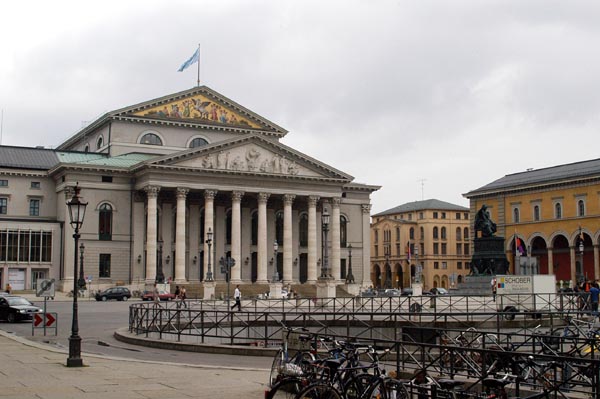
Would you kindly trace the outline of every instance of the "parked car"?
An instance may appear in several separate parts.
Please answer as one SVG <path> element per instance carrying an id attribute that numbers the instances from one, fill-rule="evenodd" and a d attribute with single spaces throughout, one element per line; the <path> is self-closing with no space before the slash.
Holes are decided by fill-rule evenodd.
<path id="1" fill-rule="evenodd" d="M 403 288 L 401 292 L 401 296 L 412 296 L 413 294 L 413 289 L 411 288 Z"/>
<path id="2" fill-rule="evenodd" d="M 127 301 L 132 296 L 130 290 L 125 287 L 113 287 L 107 289 L 103 291 L 97 292 L 95 295 L 95 299 L 98 301 L 116 300 L 121 301 Z"/>
<path id="3" fill-rule="evenodd" d="M 11 323 L 22 320 L 32 320 L 34 313 L 43 313 L 43 310 L 33 304 L 25 298 L 13 295 L 0 296 L 0 319 L 6 320 Z"/>
<path id="4" fill-rule="evenodd" d="M 439 287 L 435 287 L 430 290 L 430 293 L 435 296 L 436 295 L 440 296 L 441 295 L 447 295 L 449 294 L 447 290 L 444 288 Z"/>
<path id="5" fill-rule="evenodd" d="M 397 289 L 385 289 L 385 291 L 383 291 L 382 296 L 389 297 L 397 297 L 401 296 L 401 291 Z"/>
<path id="6" fill-rule="evenodd" d="M 166 301 L 173 300 L 176 298 L 175 294 L 162 290 L 160 290 L 159 293 L 159 299 L 162 301 Z M 144 291 L 144 293 L 141 297 L 143 301 L 151 301 L 155 298 L 152 291 Z"/>
<path id="7" fill-rule="evenodd" d="M 374 289 L 370 288 L 364 291 L 359 295 L 362 297 L 375 297 L 377 296 L 377 292 Z"/>

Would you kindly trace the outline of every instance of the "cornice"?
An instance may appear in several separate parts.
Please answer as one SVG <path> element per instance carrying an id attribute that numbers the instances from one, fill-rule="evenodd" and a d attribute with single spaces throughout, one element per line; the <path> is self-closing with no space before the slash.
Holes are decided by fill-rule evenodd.
<path id="1" fill-rule="evenodd" d="M 0 175 L 10 176 L 25 177 L 49 177 L 49 172 L 46 171 L 42 172 L 31 172 L 21 169 L 0 169 Z"/>

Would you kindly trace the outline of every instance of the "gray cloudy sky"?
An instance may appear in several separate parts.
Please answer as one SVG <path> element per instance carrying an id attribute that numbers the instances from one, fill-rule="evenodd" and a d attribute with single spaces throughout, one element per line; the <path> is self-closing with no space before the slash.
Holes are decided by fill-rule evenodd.
<path id="1" fill-rule="evenodd" d="M 597 150 L 600 121 L 600 23 L 600 3 L 591 1 L 494 1 L 278 0 L 60 1 L 3 2 L 0 14 L 0 107 L 4 112 L 2 145 L 54 147 L 102 113 L 193 87 L 196 83 L 196 66 L 181 73 L 176 71 L 201 42 L 201 82 L 290 131 L 282 142 L 354 176 L 357 182 L 384 186 L 372 196 L 374 213 L 411 201 L 432 198 L 469 206 L 462 194 L 510 173 L 600 157 Z"/>

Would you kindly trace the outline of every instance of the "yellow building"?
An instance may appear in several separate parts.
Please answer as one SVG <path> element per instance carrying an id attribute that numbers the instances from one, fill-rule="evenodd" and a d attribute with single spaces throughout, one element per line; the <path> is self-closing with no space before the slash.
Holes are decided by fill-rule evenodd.
<path id="1" fill-rule="evenodd" d="M 599 278 L 600 195 L 600 159 L 596 159 L 507 175 L 478 189 L 469 192 L 463 195 L 470 200 L 471 217 L 485 204 L 498 229 L 496 236 L 505 236 L 505 248 L 510 264 L 510 271 L 515 274 L 556 274 L 557 281 L 570 282 L 579 282 L 584 279 L 595 280 Z"/>
<path id="2" fill-rule="evenodd" d="M 374 215 L 371 227 L 371 280 L 376 288 L 400 288 L 409 287 L 419 273 L 419 266 L 422 267 L 422 279 L 425 290 L 435 287 L 450 288 L 463 281 L 465 275 L 469 274 L 470 251 L 469 218 L 469 209 L 464 207 L 433 199 L 428 199 L 404 204 Z"/>

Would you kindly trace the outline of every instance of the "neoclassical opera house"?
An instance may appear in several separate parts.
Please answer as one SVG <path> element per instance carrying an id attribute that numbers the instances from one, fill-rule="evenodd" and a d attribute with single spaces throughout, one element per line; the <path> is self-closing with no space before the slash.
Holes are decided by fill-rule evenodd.
<path id="1" fill-rule="evenodd" d="M 182 284 L 206 281 L 210 261 L 214 281 L 224 281 L 225 277 L 217 261 L 222 257 L 235 259 L 235 265 L 231 270 L 231 283 L 264 284 L 277 277 L 285 284 L 314 284 L 322 274 L 322 266 L 326 262 L 331 280 L 343 285 L 350 266 L 357 285 L 369 285 L 370 194 L 380 187 L 354 183 L 353 177 L 281 143 L 287 131 L 207 87 L 202 86 L 110 112 L 97 119 L 54 149 L 0 146 L 0 267 L 2 286 L 9 282 L 16 289 L 34 289 L 38 278 L 56 278 L 65 291 L 73 287 L 74 241 L 66 204 L 73 196 L 73 188 L 78 184 L 81 196 L 88 204 L 80 240 L 83 245 L 84 274 L 93 289 L 120 284 L 138 286 L 154 282 L 161 270 L 167 280 Z M 322 213 L 330 215 L 327 233 L 323 234 Z"/>

